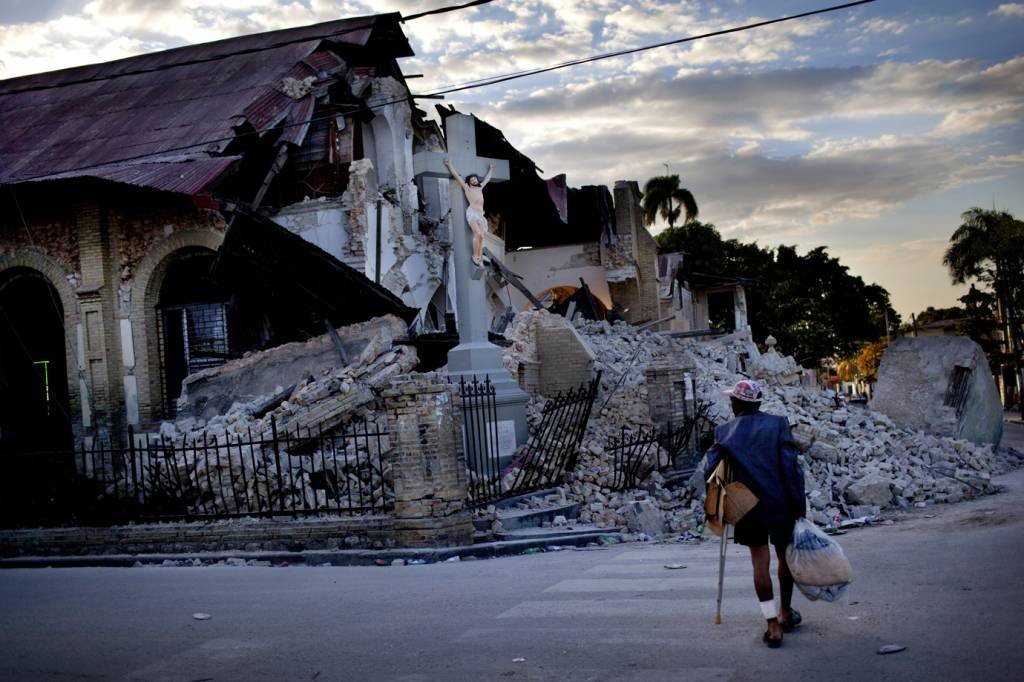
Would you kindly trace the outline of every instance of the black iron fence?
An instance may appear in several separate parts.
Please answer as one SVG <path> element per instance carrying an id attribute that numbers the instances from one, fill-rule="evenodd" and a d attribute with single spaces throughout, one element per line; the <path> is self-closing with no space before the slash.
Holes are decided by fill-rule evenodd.
<path id="1" fill-rule="evenodd" d="M 502 461 L 494 387 L 487 378 L 481 382 L 474 377 L 471 381 L 460 380 L 459 388 L 462 405 L 463 427 L 469 472 L 469 505 L 478 508 L 502 499 L 542 489 L 560 481 L 565 474 L 576 466 L 580 446 L 600 384 L 600 372 L 592 381 L 577 388 L 557 395 L 543 403 L 540 422 L 532 428 L 529 442 Z"/>
<path id="2" fill-rule="evenodd" d="M 614 474 L 611 488 L 621 490 L 637 487 L 655 470 L 662 472 L 671 472 L 680 477 L 691 475 L 703 455 L 706 443 L 705 436 L 711 425 L 708 415 L 711 404 L 695 401 L 692 412 L 687 413 L 680 425 L 669 424 L 665 429 L 640 427 L 633 431 L 623 426 L 620 436 L 611 438 L 605 450 L 612 454 Z"/>
<path id="3" fill-rule="evenodd" d="M 125 446 L 95 439 L 71 453 L 51 453 L 45 458 L 35 457 L 37 476 L 57 477 L 64 482 L 49 492 L 47 513 L 37 514 L 36 525 L 60 525 L 66 523 L 110 523 L 161 518 L 202 519 L 322 513 L 353 514 L 382 514 L 394 508 L 394 491 L 386 426 L 366 420 L 330 432 L 281 430 L 273 418 L 268 433 L 245 432 L 174 440 L 146 434 L 130 434 Z M 6 526 L 32 523 L 31 509 L 18 510 L 17 493 L 6 486 L 3 503 Z"/>

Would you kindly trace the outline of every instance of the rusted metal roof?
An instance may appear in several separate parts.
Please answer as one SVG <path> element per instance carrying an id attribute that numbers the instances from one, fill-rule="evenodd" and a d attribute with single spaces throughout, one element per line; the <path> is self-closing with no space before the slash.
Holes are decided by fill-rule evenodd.
<path id="1" fill-rule="evenodd" d="M 296 100 L 281 93 L 281 80 L 287 76 L 299 79 L 318 73 L 306 62 L 322 44 L 380 48 L 393 58 L 413 54 L 398 24 L 399 14 L 347 19 L 178 48 L 116 61 L 0 81 L 0 184 L 88 176 L 186 194 L 200 193 L 212 186 L 238 159 L 221 156 L 240 126 L 261 133 L 286 120 L 285 141 L 300 144 L 314 109 L 314 92 Z M 319 57 L 311 61 L 319 67 L 330 62 Z"/>

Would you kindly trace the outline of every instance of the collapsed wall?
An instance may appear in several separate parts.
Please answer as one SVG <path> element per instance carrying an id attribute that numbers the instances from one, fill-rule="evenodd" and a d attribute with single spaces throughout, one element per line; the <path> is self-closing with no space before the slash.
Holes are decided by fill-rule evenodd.
<path id="1" fill-rule="evenodd" d="M 878 514 L 881 510 L 953 502 L 996 491 L 990 478 L 1022 463 L 1020 454 L 899 426 L 883 413 L 855 408 L 836 408 L 829 392 L 799 385 L 799 369 L 793 359 L 771 353 L 759 354 L 746 337 L 732 336 L 721 342 L 701 342 L 673 338 L 620 323 L 600 322 L 581 322 L 575 327 L 596 354 L 595 369 L 603 371 L 601 391 L 583 441 L 579 466 L 568 477 L 562 493 L 583 503 L 580 520 L 604 526 L 626 525 L 633 532 L 683 532 L 702 523 L 702 481 L 698 471 L 687 485 L 669 489 L 657 472 L 652 473 L 639 490 L 614 492 L 615 461 L 607 445 L 619 433 L 653 425 L 650 411 L 651 399 L 645 368 L 661 365 L 693 368 L 697 398 L 708 404 L 710 419 L 717 424 L 732 419 L 730 401 L 721 393 L 746 375 L 739 373 L 741 366 L 767 384 L 763 411 L 787 417 L 793 427 L 794 436 L 802 450 L 810 517 L 825 526 L 847 518 Z M 529 329 L 537 325 L 536 316 L 548 313 L 529 312 L 519 315 L 509 335 L 513 340 L 505 361 L 514 368 L 520 359 L 530 360 Z"/>
<path id="2" fill-rule="evenodd" d="M 359 507 L 382 508 L 394 500 L 391 464 L 384 455 L 389 447 L 387 437 L 331 438 L 331 434 L 357 420 L 371 425 L 382 422 L 381 397 L 394 377 L 412 372 L 419 361 L 414 347 L 392 343 L 404 325 L 398 318 L 387 316 L 336 330 L 344 348 L 353 351 L 347 364 L 342 362 L 331 339 L 323 337 L 254 354 L 199 377 L 189 377 L 196 389 L 188 404 L 210 406 L 202 397 L 224 389 L 233 404 L 211 417 L 189 415 L 161 425 L 158 445 L 163 447 L 159 474 L 184 490 L 189 515 L 211 508 L 229 513 L 242 512 L 239 501 L 270 501 L 287 508 Z M 235 385 L 248 387 L 250 393 L 230 392 Z M 139 456 L 151 459 L 152 447 Z M 378 433 L 372 425 L 366 433 Z"/>
<path id="3" fill-rule="evenodd" d="M 999 444 L 1003 428 L 1003 411 L 999 395 L 984 352 L 979 345 L 965 336 L 937 336 L 933 337 L 900 337 L 893 341 L 883 354 L 872 404 L 873 408 L 889 416 L 900 426 L 923 430 L 937 435 L 963 438 L 973 442 Z"/>

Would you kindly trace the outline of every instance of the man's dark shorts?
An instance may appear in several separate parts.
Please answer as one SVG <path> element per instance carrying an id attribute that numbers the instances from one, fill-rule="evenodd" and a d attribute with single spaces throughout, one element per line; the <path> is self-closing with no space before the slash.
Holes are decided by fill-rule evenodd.
<path id="1" fill-rule="evenodd" d="M 769 525 L 749 517 L 741 519 L 735 526 L 733 534 L 735 543 L 747 546 L 761 546 L 771 544 L 777 546 L 787 546 L 791 543 L 794 520 L 787 521 L 780 524 Z"/>

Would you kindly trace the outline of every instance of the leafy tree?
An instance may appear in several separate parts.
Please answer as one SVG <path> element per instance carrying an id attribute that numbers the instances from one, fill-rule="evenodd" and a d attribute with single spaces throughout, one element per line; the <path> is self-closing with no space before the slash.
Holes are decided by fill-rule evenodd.
<path id="1" fill-rule="evenodd" d="M 792 245 L 773 249 L 734 240 L 724 240 L 712 223 L 693 222 L 662 231 L 656 238 L 662 251 L 682 251 L 687 253 L 683 268 L 690 273 L 702 273 L 742 277 L 752 282 L 746 287 L 749 321 L 757 336 L 772 334 L 778 339 L 780 348 L 806 366 L 819 366 L 828 358 L 852 357 L 864 342 L 876 340 L 886 334 L 886 315 L 893 330 L 901 320 L 892 308 L 888 292 L 880 286 L 865 284 L 861 278 L 849 274 L 848 270 L 822 246 L 801 256 Z"/>
<path id="2" fill-rule="evenodd" d="M 946 320 L 958 320 L 964 318 L 966 314 L 965 308 L 959 306 L 955 306 L 943 308 L 936 308 L 932 306 L 928 306 L 924 311 L 922 311 L 915 316 L 916 321 L 920 325 Z"/>
<path id="3" fill-rule="evenodd" d="M 678 175 L 653 176 L 646 183 L 643 190 L 643 207 L 645 223 L 652 226 L 659 214 L 668 222 L 670 228 L 674 227 L 681 214 L 685 211 L 685 224 L 692 221 L 698 216 L 698 206 L 691 192 L 687 189 L 680 186 L 680 179 Z"/>
<path id="4" fill-rule="evenodd" d="M 961 215 L 962 223 L 953 233 L 943 259 L 954 283 L 976 282 L 987 288 L 994 298 L 997 324 L 1005 339 L 1004 352 L 1008 354 L 1014 367 L 1018 385 L 1023 382 L 1021 360 L 1021 314 L 1024 303 L 1024 223 L 1007 212 L 973 207 Z M 1024 391 L 1018 391 L 1018 399 L 1024 412 Z"/>
<path id="5" fill-rule="evenodd" d="M 880 363 L 885 350 L 888 346 L 889 342 L 883 339 L 864 344 L 855 359 L 855 363 L 857 367 L 859 375 L 865 381 L 874 383 L 877 379 L 877 374 Z"/>

